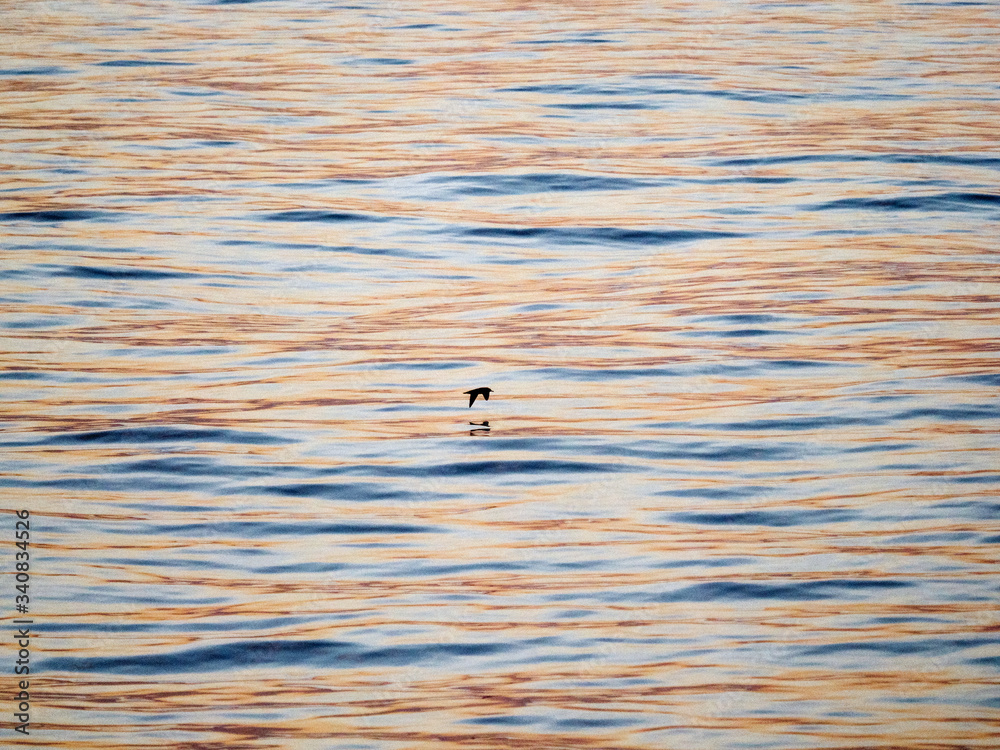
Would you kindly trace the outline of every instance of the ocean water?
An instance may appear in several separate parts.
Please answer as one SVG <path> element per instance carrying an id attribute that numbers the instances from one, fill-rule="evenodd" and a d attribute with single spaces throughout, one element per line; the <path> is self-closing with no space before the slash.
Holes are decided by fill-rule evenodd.
<path id="1" fill-rule="evenodd" d="M 991 2 L 478 2 L 169 2 L 32 2 L 4 7 L 0 108 L 3 359 L 0 363 L 4 586 L 3 695 L 14 696 L 15 619 L 31 619 L 30 736 L 13 732 L 14 697 L 5 698 L 5 743 L 80 750 L 162 748 L 695 750 L 705 748 L 995 748 L 1000 730 L 999 600 L 1000 162 L 999 6 Z M 30 514 L 30 601 L 15 610 L 16 510 Z M 464 390 L 493 388 L 470 408 Z"/>

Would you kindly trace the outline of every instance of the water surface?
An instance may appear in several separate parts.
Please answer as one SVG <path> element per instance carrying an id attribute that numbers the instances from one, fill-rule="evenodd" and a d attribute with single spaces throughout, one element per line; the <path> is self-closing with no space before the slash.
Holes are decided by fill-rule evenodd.
<path id="1" fill-rule="evenodd" d="M 9 47 L 0 66 L 3 264 L 3 506 L 31 512 L 32 743 L 51 748 L 379 748 L 990 748 L 998 732 L 998 292 L 998 9 L 992 3 L 597 3 L 582 5 L 279 2 L 29 3 L 4 11 Z M 469 409 L 463 390 L 489 385 L 494 395 Z"/>

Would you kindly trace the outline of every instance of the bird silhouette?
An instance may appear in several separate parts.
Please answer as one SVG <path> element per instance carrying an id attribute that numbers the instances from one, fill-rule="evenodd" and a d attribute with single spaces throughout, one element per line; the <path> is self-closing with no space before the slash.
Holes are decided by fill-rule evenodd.
<path id="1" fill-rule="evenodd" d="M 477 397 L 481 396 L 488 401 L 492 389 L 488 387 L 480 387 L 463 393 L 470 395 L 469 405 L 470 409 Z"/>

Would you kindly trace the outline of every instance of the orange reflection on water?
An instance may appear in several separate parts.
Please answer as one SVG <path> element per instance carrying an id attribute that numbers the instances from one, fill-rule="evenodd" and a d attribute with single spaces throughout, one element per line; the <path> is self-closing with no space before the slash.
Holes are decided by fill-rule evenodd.
<path id="1" fill-rule="evenodd" d="M 13 6 L 4 12 L 11 45 L 1 80 L 5 184 L 4 345 L 0 417 L 10 437 L 2 476 L 18 505 L 31 508 L 36 657 L 99 660 L 32 674 L 32 737 L 26 744 L 57 748 L 708 748 L 738 746 L 985 748 L 995 745 L 996 604 L 984 594 L 995 580 L 993 377 L 998 369 L 994 166 L 976 157 L 996 151 L 996 15 L 990 6 L 639 4 L 601 1 L 584 5 L 499 3 L 357 8 L 262 4 Z M 605 230 L 714 233 L 629 244 Z M 558 176 L 550 188 L 498 189 L 503 177 Z M 936 209 L 893 208 L 877 201 L 941 194 Z M 469 410 L 462 392 L 484 383 L 495 397 Z M 47 220 L 24 212 L 104 211 L 101 215 Z M 327 645 L 346 642 L 368 657 L 355 663 Z M 567 177 L 620 180 L 576 191 Z M 489 421 L 491 433 L 470 441 L 470 421 Z M 318 643 L 324 658 L 301 657 L 296 643 Z M 238 659 L 262 643 L 258 664 Z M 967 211 L 953 195 L 979 195 Z"/>

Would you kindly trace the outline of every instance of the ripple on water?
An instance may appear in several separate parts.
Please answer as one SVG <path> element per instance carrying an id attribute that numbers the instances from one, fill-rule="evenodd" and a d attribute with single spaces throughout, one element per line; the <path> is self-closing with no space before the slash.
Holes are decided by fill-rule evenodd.
<path id="1" fill-rule="evenodd" d="M 4 26 L 17 36 L 0 69 L 8 167 L 0 207 L 11 262 L 3 272 L 2 485 L 30 513 L 31 616 L 42 699 L 31 735 L 45 747 L 283 746 L 467 748 L 994 747 L 996 682 L 998 329 L 995 5 L 974 3 L 862 4 L 560 3 L 500 6 L 213 1 L 191 4 L 94 4 L 41 15 L 36 4 L 7 4 Z M 463 392 L 486 384 L 495 394 L 470 410 Z"/>

